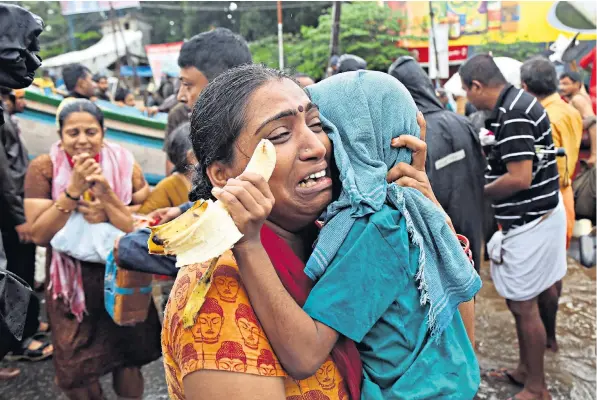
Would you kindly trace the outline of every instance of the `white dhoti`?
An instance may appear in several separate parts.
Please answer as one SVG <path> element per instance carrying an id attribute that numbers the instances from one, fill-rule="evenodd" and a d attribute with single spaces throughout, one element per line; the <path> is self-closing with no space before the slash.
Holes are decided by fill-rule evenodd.
<path id="1" fill-rule="evenodd" d="M 491 274 L 497 292 L 504 298 L 515 301 L 525 301 L 536 297 L 565 276 L 567 269 L 566 240 L 566 212 L 561 198 L 558 206 L 547 215 L 529 223 L 511 230 L 504 234 L 500 231 L 496 232 L 487 245 L 490 258 Z"/>

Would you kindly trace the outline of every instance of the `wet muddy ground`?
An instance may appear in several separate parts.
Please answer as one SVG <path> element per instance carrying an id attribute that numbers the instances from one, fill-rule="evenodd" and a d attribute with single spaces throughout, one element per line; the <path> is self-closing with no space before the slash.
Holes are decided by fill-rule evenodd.
<path id="1" fill-rule="evenodd" d="M 560 349 L 558 353 L 546 352 L 546 363 L 547 381 L 554 400 L 596 400 L 596 334 L 596 269 L 584 269 L 573 258 L 569 258 L 569 270 L 565 278 L 558 317 L 557 333 Z M 518 350 L 513 318 L 506 307 L 504 300 L 497 295 L 490 279 L 488 265 L 483 265 L 481 272 L 484 286 L 477 298 L 476 336 L 477 340 L 477 353 L 482 369 L 506 367 L 513 368 L 517 364 Z M 0 382 L 0 400 L 25 400 L 52 399 L 67 400 L 53 383 L 53 369 L 51 361 L 36 363 L 14 363 L 0 362 L 0 367 L 17 366 L 23 370 L 21 376 L 9 382 Z M 162 362 L 159 360 L 143 368 L 145 379 L 145 400 L 168 399 Z M 476 400 L 503 400 L 521 390 L 513 386 L 483 380 Z M 111 377 L 107 376 L 102 379 L 102 385 L 109 400 L 115 399 L 111 386 Z"/>
<path id="2" fill-rule="evenodd" d="M 557 323 L 557 336 L 559 347 L 558 354 L 547 350 L 545 358 L 545 366 L 547 383 L 554 400 L 591 400 L 596 398 L 596 270 L 583 268 L 570 256 L 568 273 L 563 281 L 563 291 L 560 299 Z M 518 360 L 518 348 L 513 317 L 507 308 L 505 302 L 497 293 L 490 279 L 489 266 L 484 264 L 481 271 L 484 285 L 477 299 L 476 314 L 476 329 L 477 355 L 482 369 L 497 368 L 515 368 Z M 477 399 L 502 400 L 520 391 L 518 387 L 483 380 Z"/>

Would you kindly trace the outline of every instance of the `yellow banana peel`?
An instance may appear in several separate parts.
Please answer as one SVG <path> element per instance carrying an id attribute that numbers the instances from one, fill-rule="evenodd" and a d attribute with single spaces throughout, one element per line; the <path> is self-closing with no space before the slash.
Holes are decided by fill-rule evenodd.
<path id="1" fill-rule="evenodd" d="M 177 267 L 205 262 L 219 256 L 231 248 L 242 238 L 242 234 L 239 230 L 222 203 L 218 201 L 214 202 L 210 200 L 199 200 L 191 209 L 176 219 L 166 224 L 153 228 L 148 244 L 151 253 L 177 255 Z M 276 159 L 276 153 L 273 145 L 269 140 L 263 139 L 258 145 L 244 172 L 257 173 L 267 181 L 271 176 L 275 167 Z"/>
<path id="2" fill-rule="evenodd" d="M 186 212 L 169 223 L 151 228 L 151 234 L 148 241 L 149 252 L 153 254 L 177 255 L 177 268 L 209 261 L 210 265 L 197 283 L 188 299 L 183 312 L 183 323 L 186 328 L 192 327 L 208 292 L 212 282 L 211 278 L 221 255 L 234 246 L 243 237 L 231 217 L 221 202 L 208 200 L 199 200 Z M 268 181 L 273 173 L 276 162 L 276 154 L 274 146 L 269 140 L 263 139 L 258 145 L 244 172 L 257 173 Z"/>
<path id="3" fill-rule="evenodd" d="M 212 276 L 216 268 L 218 262 L 218 258 L 213 258 L 209 266 L 202 277 L 197 283 L 188 299 L 184 309 L 182 319 L 184 328 L 191 328 L 195 323 L 196 318 L 205 300 L 207 294 L 212 284 Z"/>

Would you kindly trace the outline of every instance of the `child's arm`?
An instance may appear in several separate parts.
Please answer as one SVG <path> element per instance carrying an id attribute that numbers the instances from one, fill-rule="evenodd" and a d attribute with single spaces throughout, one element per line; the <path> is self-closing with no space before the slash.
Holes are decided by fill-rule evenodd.
<path id="1" fill-rule="evenodd" d="M 247 246 L 234 246 L 233 251 L 241 272 L 242 280 L 251 300 L 251 304 L 255 311 L 274 350 L 286 372 L 295 379 L 304 379 L 313 375 L 324 362 L 329 355 L 338 338 L 338 333 L 329 327 L 311 318 L 294 300 L 286 290 L 279 278 L 263 246 L 255 243 L 251 244 L 247 243 Z"/>
<path id="2" fill-rule="evenodd" d="M 460 304 L 458 308 L 466 330 L 469 339 L 474 349 L 475 343 L 475 316 L 474 299 Z"/>

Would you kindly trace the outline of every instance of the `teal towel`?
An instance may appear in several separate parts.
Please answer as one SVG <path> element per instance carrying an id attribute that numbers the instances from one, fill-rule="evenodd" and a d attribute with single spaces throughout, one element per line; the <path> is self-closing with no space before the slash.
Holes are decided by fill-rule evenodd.
<path id="1" fill-rule="evenodd" d="M 419 137 L 420 131 L 416 120 L 417 108 L 411 96 L 400 82 L 387 74 L 373 71 L 355 71 L 336 75 L 307 88 L 312 100 L 319 108 L 322 122 L 333 144 L 334 158 L 339 171 L 342 188 L 339 198 L 329 205 L 323 216 L 324 224 L 312 254 L 305 268 L 305 272 L 314 282 L 322 276 L 350 231 L 356 219 L 379 211 L 384 203 L 390 204 L 404 215 L 410 239 L 420 248 L 419 270 L 416 276 L 421 292 L 420 305 L 429 304 L 429 325 L 432 335 L 439 335 L 451 321 L 454 313 L 460 303 L 470 300 L 481 287 L 481 281 L 446 222 L 445 214 L 418 190 L 385 183 L 388 169 L 401 162 L 410 163 L 412 158 L 410 149 L 393 149 L 390 145 L 392 139 L 405 133 Z"/>

